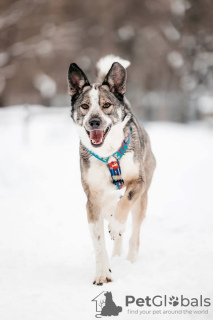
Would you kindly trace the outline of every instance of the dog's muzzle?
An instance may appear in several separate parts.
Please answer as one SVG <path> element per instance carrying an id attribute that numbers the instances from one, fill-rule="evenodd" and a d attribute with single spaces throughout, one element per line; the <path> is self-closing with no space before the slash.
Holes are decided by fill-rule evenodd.
<path id="1" fill-rule="evenodd" d="M 105 138 L 109 131 L 111 127 L 112 126 L 108 126 L 105 130 L 96 129 L 88 131 L 87 129 L 86 131 L 90 139 L 92 146 L 96 147 L 100 147 L 103 143 Z"/>

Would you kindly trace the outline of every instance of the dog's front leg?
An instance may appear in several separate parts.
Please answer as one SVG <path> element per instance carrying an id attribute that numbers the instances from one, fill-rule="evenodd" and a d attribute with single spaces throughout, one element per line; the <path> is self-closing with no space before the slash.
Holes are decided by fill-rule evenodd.
<path id="1" fill-rule="evenodd" d="M 103 285 L 103 283 L 112 282 L 111 271 L 109 267 L 109 261 L 105 245 L 104 230 L 104 226 L 103 217 L 100 212 L 101 212 L 100 207 L 97 203 L 97 196 L 96 194 L 96 199 L 93 199 L 88 200 L 87 205 L 88 220 L 90 228 L 91 235 L 93 242 L 95 252 L 96 262 L 96 273 L 95 278 L 93 284 L 99 285 Z"/>
<path id="2" fill-rule="evenodd" d="M 124 195 L 119 201 L 117 204 L 116 209 L 111 221 L 108 226 L 111 238 L 114 240 L 121 236 L 125 229 L 125 224 L 131 207 L 135 202 L 142 194 L 145 190 L 145 183 L 141 176 L 141 178 L 134 180 L 128 185 Z"/>

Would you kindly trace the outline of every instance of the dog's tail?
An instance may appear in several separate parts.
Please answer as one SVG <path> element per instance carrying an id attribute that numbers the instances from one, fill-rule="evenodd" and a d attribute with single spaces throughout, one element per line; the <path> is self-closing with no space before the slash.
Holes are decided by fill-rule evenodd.
<path id="1" fill-rule="evenodd" d="M 130 65 L 130 61 L 126 60 L 123 59 L 117 56 L 111 55 L 107 55 L 99 60 L 96 65 L 96 68 L 97 82 L 101 83 L 105 80 L 104 79 L 111 67 L 114 62 L 118 62 L 125 68 L 126 68 Z"/>

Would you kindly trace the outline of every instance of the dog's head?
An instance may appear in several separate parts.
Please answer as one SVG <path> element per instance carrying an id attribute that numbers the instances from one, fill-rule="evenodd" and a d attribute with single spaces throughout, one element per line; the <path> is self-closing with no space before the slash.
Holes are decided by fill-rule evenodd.
<path id="1" fill-rule="evenodd" d="M 117 62 L 114 62 L 111 67 L 102 84 L 95 84 L 91 85 L 83 71 L 74 63 L 70 65 L 68 73 L 68 88 L 71 99 L 71 107 L 72 105 L 71 115 L 78 129 L 81 140 L 86 147 L 90 149 L 97 148 L 103 149 L 107 145 L 113 145 L 113 139 L 119 138 L 119 146 L 123 138 L 123 132 L 122 123 L 126 115 L 124 100 L 124 96 L 126 84 L 126 71 L 122 65 Z"/>
<path id="2" fill-rule="evenodd" d="M 107 292 L 103 295 L 105 295 L 107 300 L 112 300 L 112 293 L 111 292 Z"/>

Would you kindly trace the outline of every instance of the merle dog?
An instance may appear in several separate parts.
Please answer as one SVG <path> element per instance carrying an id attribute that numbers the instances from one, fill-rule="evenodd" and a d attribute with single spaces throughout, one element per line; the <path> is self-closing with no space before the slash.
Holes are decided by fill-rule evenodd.
<path id="1" fill-rule="evenodd" d="M 122 236 L 129 211 L 132 211 L 132 234 L 130 240 L 128 258 L 132 263 L 136 259 L 139 247 L 139 239 L 140 227 L 146 212 L 147 202 L 147 193 L 151 183 L 153 174 L 156 164 L 151 148 L 149 136 L 133 114 L 130 104 L 125 96 L 127 75 L 126 68 L 130 63 L 118 57 L 108 56 L 99 61 L 97 65 L 98 77 L 98 83 L 90 84 L 84 72 L 74 63 L 70 65 L 68 73 L 68 87 L 71 98 L 71 115 L 77 128 L 80 138 L 80 160 L 82 184 L 87 197 L 87 215 L 93 241 L 96 259 L 96 272 L 94 284 L 100 285 L 112 281 L 108 257 L 105 246 L 104 229 L 104 217 L 109 221 L 109 234 L 114 241 L 113 255 L 121 255 Z"/>

